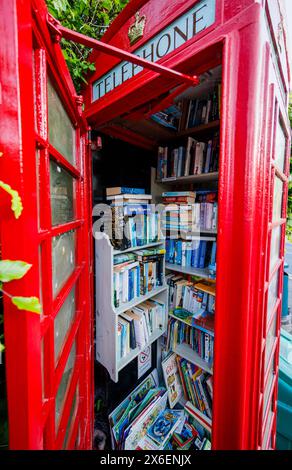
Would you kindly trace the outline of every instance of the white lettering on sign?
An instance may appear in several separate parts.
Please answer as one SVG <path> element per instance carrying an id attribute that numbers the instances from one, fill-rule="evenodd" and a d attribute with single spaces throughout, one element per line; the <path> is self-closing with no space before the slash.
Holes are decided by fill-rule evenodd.
<path id="1" fill-rule="evenodd" d="M 177 19 L 148 42 L 136 50 L 134 54 L 145 59 L 155 62 L 162 58 L 182 45 L 197 34 L 214 23 L 215 19 L 215 6 L 216 0 L 205 0 L 198 3 L 186 13 Z M 100 78 L 93 83 L 93 101 L 97 100 L 143 70 L 143 67 L 126 61 L 123 61 Z"/>

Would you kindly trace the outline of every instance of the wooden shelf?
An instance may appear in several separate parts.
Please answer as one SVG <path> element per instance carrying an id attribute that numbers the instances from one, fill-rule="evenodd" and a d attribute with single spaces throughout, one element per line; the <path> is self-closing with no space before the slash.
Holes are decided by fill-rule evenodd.
<path id="1" fill-rule="evenodd" d="M 209 279 L 209 272 L 208 268 L 202 269 L 190 267 L 183 267 L 180 265 L 169 263 L 165 263 L 165 268 L 169 270 L 181 273 L 195 276 L 204 278 Z"/>
<path id="2" fill-rule="evenodd" d="M 196 136 L 194 135 L 205 133 L 220 128 L 220 120 L 216 120 L 210 122 L 206 124 L 204 124 L 194 127 L 182 130 L 183 131 L 173 132 L 169 131 L 169 136 L 167 137 L 167 141 L 174 140 L 176 140 L 182 137 L 189 136 Z"/>
<path id="3" fill-rule="evenodd" d="M 202 369 L 212 375 L 213 375 L 213 371 L 211 366 L 205 361 L 188 345 L 184 343 L 182 344 L 178 344 L 174 347 L 172 348 L 174 352 L 188 361 Z"/>
<path id="4" fill-rule="evenodd" d="M 114 250 L 113 253 L 114 257 L 116 255 L 127 253 L 134 251 L 147 249 L 153 247 L 158 246 L 165 243 L 164 242 L 163 240 L 159 242 L 155 242 L 141 246 L 131 247 L 127 249 L 123 250 Z"/>
<path id="5" fill-rule="evenodd" d="M 165 285 L 152 290 L 143 296 L 140 296 L 135 298 L 130 302 L 122 304 L 117 308 L 114 309 L 116 314 L 119 315 L 132 308 L 149 299 L 165 291 L 168 287 L 169 286 Z"/>
<path id="6" fill-rule="evenodd" d="M 213 337 L 214 337 L 214 331 L 209 330 L 196 324 L 191 322 L 186 319 L 183 319 L 177 316 L 173 313 L 170 313 L 169 311 L 169 316 L 187 325 L 197 329 L 206 333 Z M 190 312 L 190 316 L 192 315 Z"/>
<path id="7" fill-rule="evenodd" d="M 219 172 L 212 172 L 210 173 L 204 173 L 197 175 L 193 175 L 177 177 L 172 177 L 164 178 L 161 180 L 157 180 L 157 183 L 174 184 L 186 184 L 207 182 L 214 181 L 218 180 L 219 174 Z"/>

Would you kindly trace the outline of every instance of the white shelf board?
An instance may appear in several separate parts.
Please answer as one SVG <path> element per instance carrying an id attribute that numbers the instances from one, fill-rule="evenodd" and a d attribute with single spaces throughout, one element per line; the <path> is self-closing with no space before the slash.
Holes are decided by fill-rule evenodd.
<path id="1" fill-rule="evenodd" d="M 187 274 L 204 278 L 209 279 L 209 272 L 208 268 L 202 269 L 190 267 L 183 267 L 180 265 L 169 263 L 165 263 L 165 268 L 169 270 L 181 273 Z"/>
<path id="2" fill-rule="evenodd" d="M 117 255 L 127 253 L 134 251 L 146 249 L 164 244 L 164 240 L 159 241 L 161 242 L 155 242 L 141 246 L 131 247 L 125 250 L 113 250 L 113 254 L 114 256 Z"/>
<path id="3" fill-rule="evenodd" d="M 120 306 L 119 307 L 114 309 L 115 313 L 119 315 L 127 310 L 129 310 L 134 307 L 147 300 L 165 291 L 168 287 L 169 286 L 165 285 L 148 292 L 146 295 L 134 298 L 131 302 L 125 303 L 124 303 Z"/>
<path id="4" fill-rule="evenodd" d="M 219 172 L 212 172 L 210 173 L 203 173 L 199 175 L 193 175 L 177 177 L 172 177 L 164 178 L 161 180 L 156 182 L 163 183 L 176 184 L 180 184 L 202 182 L 213 181 L 218 179 Z"/>
<path id="5" fill-rule="evenodd" d="M 135 350 L 131 350 L 129 354 L 119 360 L 117 364 L 118 371 L 122 370 L 126 365 L 127 365 L 140 354 L 141 350 L 138 348 L 133 349 Z M 158 329 L 150 336 L 149 341 L 143 348 L 143 350 L 145 349 L 158 339 L 159 337 L 163 335 L 166 330 L 164 329 L 165 330 Z"/>
<path id="6" fill-rule="evenodd" d="M 213 371 L 209 364 L 200 357 L 191 347 L 186 344 L 182 343 L 184 344 L 178 344 L 174 347 L 172 348 L 175 353 L 202 369 L 212 375 Z"/>
<path id="7" fill-rule="evenodd" d="M 189 400 L 185 405 L 184 407 L 187 412 L 192 415 L 193 415 L 199 420 L 203 422 L 202 424 L 204 425 L 208 424 L 207 425 L 209 429 L 207 430 L 211 431 L 212 425 L 212 420 L 195 407 Z"/>

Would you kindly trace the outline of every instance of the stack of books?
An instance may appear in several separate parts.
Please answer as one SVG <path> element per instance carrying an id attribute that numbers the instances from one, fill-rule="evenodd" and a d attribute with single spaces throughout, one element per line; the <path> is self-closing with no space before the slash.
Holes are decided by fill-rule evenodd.
<path id="1" fill-rule="evenodd" d="M 217 230 L 218 210 L 218 204 L 214 198 L 218 196 L 216 192 L 200 191 L 196 192 L 190 191 L 172 191 L 170 192 L 164 192 L 162 195 L 163 202 L 165 206 L 163 217 L 161 223 L 163 231 L 171 231 L 185 235 L 193 233 L 191 232 L 210 231 L 214 232 Z"/>
<path id="2" fill-rule="evenodd" d="M 191 402 L 195 407 L 209 418 L 212 419 L 213 382 L 212 376 L 203 371 L 199 368 L 185 359 L 177 355 L 177 363 L 180 376 L 184 392 L 185 399 Z"/>
<path id="3" fill-rule="evenodd" d="M 113 275 L 114 295 L 114 306 L 118 307 L 122 304 L 144 295 L 158 287 L 164 285 L 164 263 L 165 249 L 153 249 L 149 250 L 139 250 L 132 253 L 127 253 L 114 256 L 114 271 Z"/>
<path id="4" fill-rule="evenodd" d="M 219 155 L 219 133 L 215 133 L 213 138 L 205 142 L 201 142 L 191 137 L 188 138 L 185 144 L 178 147 L 164 146 L 160 146 L 158 149 L 157 174 L 157 179 L 161 180 L 165 178 L 176 178 L 218 171 Z"/>
<path id="5" fill-rule="evenodd" d="M 148 300 L 118 316 L 118 355 L 119 359 L 125 357 L 133 350 L 137 348 L 142 349 L 149 343 L 151 336 L 156 332 L 165 330 L 166 320 L 166 308 L 164 303 L 154 300 Z"/>
<path id="6" fill-rule="evenodd" d="M 128 249 L 132 247 L 138 247 L 158 241 L 160 232 L 159 217 L 150 203 L 153 196 L 145 194 L 145 189 L 120 187 L 114 188 L 106 188 L 107 200 L 110 204 L 112 211 L 112 242 L 115 248 L 121 250 Z"/>
<path id="7" fill-rule="evenodd" d="M 200 240 L 186 241 L 179 239 L 178 241 L 167 237 L 166 242 L 166 262 L 171 264 L 178 265 L 182 267 L 190 268 L 203 269 L 210 266 L 212 267 L 212 272 L 216 271 L 216 253 L 217 243 L 214 241 Z"/>
<path id="8" fill-rule="evenodd" d="M 211 368 L 213 363 L 214 343 L 213 335 L 198 329 L 190 326 L 180 321 L 170 317 L 168 324 L 168 331 L 167 346 L 168 350 L 175 350 L 176 346 L 181 344 L 185 344 L 197 353 L 199 357 L 207 363 Z"/>

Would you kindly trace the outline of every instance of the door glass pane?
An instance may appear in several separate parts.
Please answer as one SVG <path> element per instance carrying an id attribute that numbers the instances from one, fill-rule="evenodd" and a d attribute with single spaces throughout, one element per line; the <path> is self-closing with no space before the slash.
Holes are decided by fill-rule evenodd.
<path id="1" fill-rule="evenodd" d="M 55 408 L 55 412 L 56 430 L 60 420 L 63 407 L 65 400 L 66 394 L 68 390 L 74 366 L 76 355 L 76 343 L 74 342 L 64 370 L 64 372 L 57 392 L 56 399 Z"/>
<path id="2" fill-rule="evenodd" d="M 262 450 L 266 450 L 269 448 L 267 448 L 271 431 L 272 424 L 274 417 L 274 412 L 271 410 L 269 410 L 269 417 L 268 417 L 266 426 L 264 434 Z"/>
<path id="3" fill-rule="evenodd" d="M 282 226 L 276 226 L 272 231 L 271 237 L 270 256 L 270 274 L 271 274 L 276 265 L 280 258 L 280 248 L 281 242 Z"/>
<path id="4" fill-rule="evenodd" d="M 51 202 L 52 225 L 56 225 L 68 222 L 74 220 L 74 179 L 63 167 L 59 165 L 55 162 L 51 160 L 50 163 L 50 180 Z"/>
<path id="5" fill-rule="evenodd" d="M 276 137 L 275 158 L 275 164 L 278 169 L 282 171 L 284 171 L 286 151 L 286 138 L 281 124 L 280 121 L 278 123 Z"/>
<path id="6" fill-rule="evenodd" d="M 75 242 L 76 236 L 75 231 L 70 231 L 55 237 L 52 240 L 52 260 L 53 282 L 53 293 L 55 297 L 56 295 L 74 270 L 75 266 Z"/>
<path id="7" fill-rule="evenodd" d="M 49 78 L 48 81 L 48 107 L 49 141 L 70 163 L 75 164 L 75 130 L 67 114 L 59 97 Z"/>
<path id="8" fill-rule="evenodd" d="M 73 423 L 72 422 L 72 418 L 74 417 L 76 409 L 76 406 L 78 394 L 78 385 L 77 385 L 73 400 L 72 404 L 68 421 L 63 445 L 63 449 L 66 449 L 68 441 L 68 439 L 71 429 Z"/>
<path id="9" fill-rule="evenodd" d="M 263 416 L 267 415 L 266 414 L 267 409 L 267 405 L 269 400 L 272 388 L 275 375 L 274 368 L 274 360 L 271 366 L 271 368 L 268 374 L 267 384 L 266 385 L 264 392 L 264 412 Z"/>
<path id="10" fill-rule="evenodd" d="M 55 349 L 55 363 L 58 358 L 64 342 L 64 340 L 69 330 L 75 315 L 75 311 L 76 307 L 75 302 L 75 286 L 69 294 L 63 305 L 59 311 L 55 319 L 54 324 Z"/>
<path id="11" fill-rule="evenodd" d="M 274 276 L 270 284 L 268 292 L 268 306 L 267 321 L 267 325 L 269 322 L 272 314 L 275 307 L 276 302 L 278 298 L 278 286 L 279 274 L 279 270 Z"/>
<path id="12" fill-rule="evenodd" d="M 274 187 L 273 204 L 273 222 L 277 221 L 281 218 L 282 214 L 282 209 L 283 189 L 283 182 L 277 177 L 275 177 Z"/>
<path id="13" fill-rule="evenodd" d="M 274 346 L 276 340 L 277 330 L 278 310 L 276 311 L 274 315 L 269 331 L 267 334 L 266 342 L 265 355 L 265 373 L 270 359 L 272 350 Z"/>

